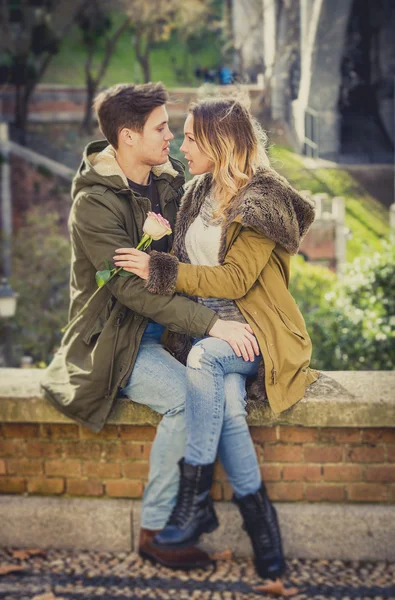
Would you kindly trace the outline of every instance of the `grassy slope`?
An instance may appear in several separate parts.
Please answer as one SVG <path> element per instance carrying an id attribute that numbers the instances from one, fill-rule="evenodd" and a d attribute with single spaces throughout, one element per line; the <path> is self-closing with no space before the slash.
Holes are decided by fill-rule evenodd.
<path id="1" fill-rule="evenodd" d="M 341 196 L 345 198 L 346 208 L 346 226 L 352 231 L 352 238 L 347 241 L 347 260 L 351 261 L 362 254 L 369 254 L 373 251 L 380 249 L 380 239 L 389 235 L 389 222 L 388 211 L 373 197 L 364 191 L 347 171 L 339 169 L 325 169 L 309 170 L 305 168 L 300 157 L 288 148 L 279 145 L 272 147 L 270 152 L 274 168 L 281 173 L 300 190 L 310 190 L 314 193 L 325 192 L 332 196 Z"/>
<path id="2" fill-rule="evenodd" d="M 188 81 L 181 81 L 176 77 L 175 66 L 180 69 L 185 59 L 185 49 L 177 39 L 175 35 L 167 42 L 156 46 L 152 51 L 150 61 L 152 70 L 151 80 L 156 81 L 160 80 L 170 87 L 175 87 L 189 84 L 198 85 L 199 83 L 194 76 L 193 70 L 197 64 L 210 67 L 220 62 L 219 44 L 213 34 L 208 33 L 206 41 L 203 48 L 188 58 Z M 84 67 L 86 52 L 81 42 L 81 35 L 78 28 L 74 28 L 62 44 L 59 54 L 52 60 L 43 79 L 43 83 L 53 83 L 84 86 Z M 121 36 L 102 82 L 103 87 L 122 82 L 143 82 L 140 68 L 135 58 L 130 32 L 126 32 Z M 98 60 L 104 55 L 103 44 L 98 50 L 97 55 Z M 114 17 L 114 28 L 119 21 L 119 17 Z"/>

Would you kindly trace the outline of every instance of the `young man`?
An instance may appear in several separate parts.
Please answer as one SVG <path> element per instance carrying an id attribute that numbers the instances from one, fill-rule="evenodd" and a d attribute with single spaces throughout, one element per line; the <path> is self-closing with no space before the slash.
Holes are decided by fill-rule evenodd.
<path id="1" fill-rule="evenodd" d="M 102 429 L 113 407 L 119 390 L 135 401 L 149 406 L 163 415 L 151 453 L 149 481 L 144 494 L 141 523 L 140 554 L 170 567 L 186 568 L 205 565 L 210 561 L 208 555 L 194 547 L 177 551 L 158 549 L 152 545 L 153 536 L 164 526 L 175 503 L 178 486 L 178 460 L 183 456 L 185 440 L 184 409 L 186 389 L 184 367 L 161 345 L 160 338 L 165 329 L 198 337 L 209 335 L 230 341 L 243 334 L 243 324 L 219 320 L 213 311 L 184 297 L 155 295 L 147 291 L 142 280 L 134 275 L 126 278 L 117 276 L 103 288 L 80 317 L 68 330 L 56 355 L 46 371 L 42 385 L 48 399 L 63 413 L 96 432 Z M 181 163 L 169 157 L 169 143 L 174 137 L 169 128 L 166 108 L 167 94 L 163 84 L 150 84 L 140 85 L 116 85 L 99 94 L 95 101 L 100 129 L 107 140 L 91 142 L 86 148 L 72 187 L 73 202 L 69 222 L 72 247 L 70 293 L 71 299 L 69 317 L 73 318 L 96 289 L 95 272 L 104 268 L 105 260 L 112 261 L 116 248 L 137 246 L 143 234 L 142 228 L 148 211 L 160 213 L 174 226 L 180 199 L 183 193 L 184 173 Z M 171 238 L 167 236 L 152 245 L 152 249 L 170 251 Z"/>

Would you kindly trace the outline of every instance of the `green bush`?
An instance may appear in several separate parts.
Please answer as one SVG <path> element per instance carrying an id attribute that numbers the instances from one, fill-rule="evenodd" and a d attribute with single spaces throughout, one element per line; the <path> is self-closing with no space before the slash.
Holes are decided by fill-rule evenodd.
<path id="1" fill-rule="evenodd" d="M 303 263 L 300 258 L 296 259 L 290 288 L 304 316 L 313 344 L 312 365 L 316 368 L 327 370 L 391 370 L 395 366 L 395 245 L 383 241 L 381 251 L 369 256 L 357 258 L 343 270 L 342 278 L 337 278 L 324 269 Z"/>
<path id="2" fill-rule="evenodd" d="M 68 320 L 70 256 L 70 244 L 59 224 L 59 216 L 54 213 L 47 213 L 42 209 L 35 208 L 27 213 L 24 223 L 18 230 L 13 242 L 13 274 L 11 280 L 12 287 L 19 295 L 16 315 L 12 322 L 13 334 L 13 348 L 14 360 L 18 361 L 22 355 L 30 355 L 35 363 L 48 362 L 61 339 L 60 329 Z"/>

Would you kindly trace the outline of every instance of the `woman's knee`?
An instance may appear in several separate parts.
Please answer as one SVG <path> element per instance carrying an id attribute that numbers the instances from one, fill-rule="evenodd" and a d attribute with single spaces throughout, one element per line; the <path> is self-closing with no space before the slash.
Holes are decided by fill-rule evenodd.
<path id="1" fill-rule="evenodd" d="M 194 345 L 190 351 L 187 358 L 187 367 L 198 370 L 202 369 L 205 365 L 219 361 L 228 356 L 233 356 L 233 351 L 230 345 L 226 341 L 215 338 L 208 337 L 201 340 Z"/>

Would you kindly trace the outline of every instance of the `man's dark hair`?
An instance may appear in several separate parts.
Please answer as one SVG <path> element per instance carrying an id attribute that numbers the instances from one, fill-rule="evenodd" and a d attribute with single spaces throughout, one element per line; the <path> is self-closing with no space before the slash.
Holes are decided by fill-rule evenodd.
<path id="1" fill-rule="evenodd" d="M 156 83 L 148 83 L 139 85 L 127 84 L 117 84 L 99 93 L 94 100 L 93 105 L 97 115 L 100 128 L 103 134 L 110 144 L 116 149 L 118 148 L 118 134 L 125 127 L 138 132 L 142 132 L 149 115 L 156 107 L 163 105 L 168 101 L 168 94 L 163 84 L 160 82 Z"/>

